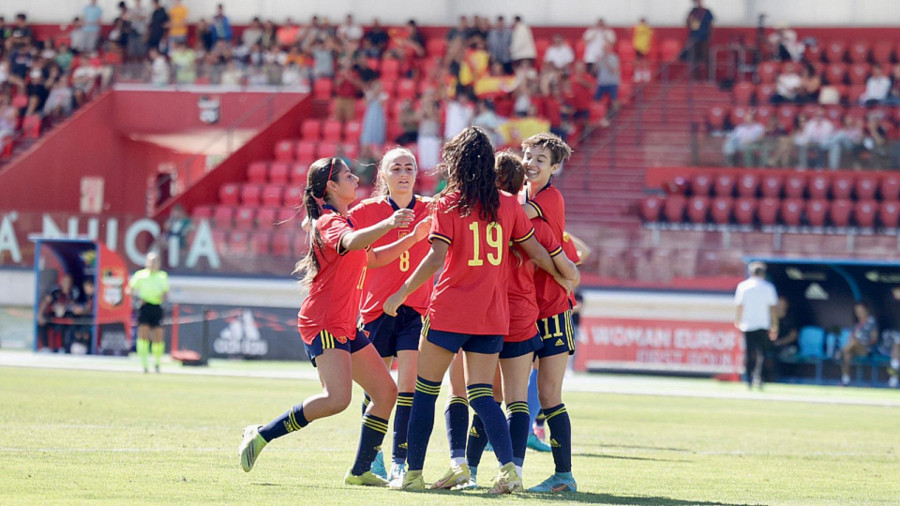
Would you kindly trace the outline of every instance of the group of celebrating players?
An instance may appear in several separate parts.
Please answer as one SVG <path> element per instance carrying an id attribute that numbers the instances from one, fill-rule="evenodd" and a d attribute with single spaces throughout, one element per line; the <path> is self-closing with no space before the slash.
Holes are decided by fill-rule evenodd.
<path id="1" fill-rule="evenodd" d="M 340 158 L 322 158 L 310 166 L 304 200 L 312 248 L 296 268 L 310 288 L 298 314 L 298 327 L 307 352 L 318 372 L 323 389 L 265 425 L 246 426 L 239 450 L 243 471 L 251 471 L 260 452 L 270 441 L 306 426 L 311 421 L 340 413 L 350 404 L 354 380 L 367 394 L 355 463 L 344 478 L 347 485 L 389 486 L 403 490 L 476 488 L 477 465 L 488 441 L 500 464 L 491 493 L 522 492 L 522 468 L 532 420 L 527 402 L 529 377 L 536 368 L 540 406 L 550 431 L 555 473 L 528 491 L 547 492 L 575 491 L 577 487 L 571 471 L 571 426 L 561 392 L 569 355 L 575 351 L 571 317 L 572 291 L 578 282 L 578 251 L 565 233 L 565 209 L 561 194 L 551 183 L 551 177 L 571 154 L 569 146 L 553 134 L 538 134 L 523 141 L 523 158 L 508 152 L 495 153 L 488 135 L 478 127 L 469 127 L 444 145 L 441 166 L 448 186 L 432 200 L 413 194 L 418 167 L 411 151 L 398 147 L 386 153 L 379 167 L 376 195 L 351 208 L 359 180 Z M 452 390 L 446 414 L 451 451 L 451 469 L 439 480 L 426 486 L 422 472 L 442 379 L 449 368 Z M 371 471 L 395 407 L 391 470 L 383 477 Z M 397 383 L 388 373 L 394 359 L 398 361 Z M 468 406 L 476 412 L 469 431 Z M 507 415 L 501 410 L 500 401 L 506 401 Z"/>

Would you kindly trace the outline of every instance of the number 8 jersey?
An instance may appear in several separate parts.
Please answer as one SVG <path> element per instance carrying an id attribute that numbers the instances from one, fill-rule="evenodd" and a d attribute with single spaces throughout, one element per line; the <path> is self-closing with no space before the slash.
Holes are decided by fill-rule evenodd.
<path id="1" fill-rule="evenodd" d="M 468 216 L 462 217 L 456 207 L 460 196 L 459 191 L 441 197 L 436 206 L 429 241 L 444 241 L 450 246 L 442 271 L 435 286 L 428 312 L 430 328 L 447 332 L 482 335 L 507 335 L 509 328 L 508 277 L 507 262 L 511 261 L 509 249 L 510 241 L 520 243 L 530 238 L 535 231 L 515 196 L 501 191 L 496 222 L 488 223 L 480 219 L 478 208 L 472 209 Z"/>
<path id="2" fill-rule="evenodd" d="M 405 280 L 409 277 L 429 251 L 429 244 L 420 240 L 388 265 L 368 270 L 363 291 L 362 301 L 360 309 L 363 323 L 368 324 L 383 315 L 383 304 L 387 298 L 398 290 Z M 376 224 L 390 217 L 399 207 L 389 196 L 367 198 L 348 212 L 350 218 L 359 230 Z M 408 208 L 414 210 L 414 220 L 408 227 L 399 227 L 389 232 L 374 242 L 370 247 L 375 248 L 393 243 L 413 231 L 416 225 L 427 217 L 430 211 L 431 198 L 415 195 Z M 425 283 L 406 299 L 404 304 L 424 316 L 431 295 L 432 282 Z"/>

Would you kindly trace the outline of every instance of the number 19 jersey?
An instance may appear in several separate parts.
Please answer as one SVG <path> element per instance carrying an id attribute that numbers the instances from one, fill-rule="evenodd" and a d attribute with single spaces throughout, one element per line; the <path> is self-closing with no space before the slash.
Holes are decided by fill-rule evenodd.
<path id="1" fill-rule="evenodd" d="M 447 332 L 481 335 L 507 335 L 509 328 L 508 275 L 507 264 L 510 260 L 509 242 L 521 243 L 530 238 L 535 232 L 516 197 L 501 191 L 496 221 L 489 223 L 479 218 L 479 208 L 473 208 L 467 216 L 462 216 L 456 207 L 460 197 L 459 191 L 444 196 L 436 204 L 429 241 L 444 241 L 449 247 L 442 271 L 434 290 L 428 312 L 430 328 Z"/>

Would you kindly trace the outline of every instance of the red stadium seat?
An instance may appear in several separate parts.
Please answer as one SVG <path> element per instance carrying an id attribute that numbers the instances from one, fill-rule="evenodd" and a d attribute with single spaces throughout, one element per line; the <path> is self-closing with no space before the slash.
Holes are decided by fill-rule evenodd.
<path id="1" fill-rule="evenodd" d="M 825 223 L 829 208 L 829 204 L 828 200 L 818 199 L 809 200 L 806 206 L 806 215 L 809 225 L 816 227 L 822 227 Z M 797 223 L 788 223 L 795 226 Z"/>
<path id="2" fill-rule="evenodd" d="M 380 80 L 382 92 L 391 98 L 395 98 L 397 80 L 382 78 Z"/>
<path id="3" fill-rule="evenodd" d="M 891 175 L 887 175 L 882 178 L 880 186 L 880 191 L 881 199 L 884 200 L 895 201 L 900 200 L 900 176 Z"/>
<path id="4" fill-rule="evenodd" d="M 317 149 L 318 153 L 318 157 L 322 158 L 329 157 L 333 157 L 338 154 L 338 150 L 339 142 L 333 142 L 323 141 L 318 144 Z"/>
<path id="5" fill-rule="evenodd" d="M 401 79 L 397 81 L 396 92 L 396 96 L 399 100 L 410 99 L 416 99 L 416 84 L 414 80 L 410 79 Z"/>
<path id="6" fill-rule="evenodd" d="M 800 225 L 804 210 L 805 204 L 804 206 L 805 201 L 798 199 L 787 199 L 782 202 L 781 209 L 781 221 L 785 224 L 791 226 L 796 226 Z M 823 222 L 824 220 L 824 214 L 823 216 Z"/>
<path id="7" fill-rule="evenodd" d="M 226 247 L 228 252 L 232 254 L 245 254 L 249 253 L 250 247 L 250 233 L 242 230 L 237 230 L 229 233 Z"/>
<path id="8" fill-rule="evenodd" d="M 825 57 L 829 63 L 843 62 L 844 58 L 847 49 L 845 41 L 840 40 L 832 40 L 825 45 Z"/>
<path id="9" fill-rule="evenodd" d="M 872 49 L 872 58 L 875 63 L 880 64 L 890 64 L 892 58 L 894 49 L 892 41 L 880 40 L 875 43 Z"/>
<path id="10" fill-rule="evenodd" d="M 815 173 L 809 178 L 807 186 L 810 199 L 827 199 L 832 182 L 830 174 L 822 173 Z"/>
<path id="11" fill-rule="evenodd" d="M 275 162 L 270 167 L 268 181 L 275 184 L 287 184 L 290 170 L 293 164 L 289 162 Z"/>
<path id="12" fill-rule="evenodd" d="M 741 174 L 738 179 L 738 195 L 741 197 L 755 197 L 759 189 L 760 182 L 758 175 L 754 172 L 747 171 Z"/>
<path id="13" fill-rule="evenodd" d="M 432 37 L 427 40 L 426 45 L 426 54 L 430 57 L 443 57 L 446 51 L 446 41 L 442 38 Z"/>
<path id="14" fill-rule="evenodd" d="M 662 197 L 657 196 L 648 196 L 643 199 L 641 203 L 641 218 L 646 222 L 658 222 L 659 220 L 664 200 Z"/>
<path id="15" fill-rule="evenodd" d="M 878 215 L 881 225 L 886 228 L 897 228 L 900 220 L 900 202 L 896 201 L 885 201 L 880 204 Z"/>
<path id="16" fill-rule="evenodd" d="M 748 106 L 736 106 L 731 109 L 729 117 L 730 124 L 733 126 L 736 126 L 744 122 L 744 120 L 749 113 L 751 112 L 751 108 Z"/>
<path id="17" fill-rule="evenodd" d="M 322 140 L 327 141 L 339 142 L 342 138 L 342 131 L 343 125 L 338 120 L 326 120 L 322 126 Z"/>
<path id="18" fill-rule="evenodd" d="M 690 199 L 688 203 L 687 212 L 689 222 L 701 224 L 706 223 L 708 219 L 710 205 L 710 201 L 708 197 L 695 196 Z"/>
<path id="19" fill-rule="evenodd" d="M 811 62 L 821 62 L 824 52 L 822 47 L 818 45 L 807 45 L 804 52 L 804 60 Z"/>
<path id="20" fill-rule="evenodd" d="M 234 214 L 234 208 L 226 205 L 221 205 L 214 208 L 212 219 L 214 224 L 217 229 L 227 229 L 231 228 Z"/>
<path id="21" fill-rule="evenodd" d="M 716 197 L 712 202 L 710 213 L 713 222 L 717 224 L 727 224 L 731 222 L 734 203 L 732 199 L 727 197 Z"/>
<path id="22" fill-rule="evenodd" d="M 784 193 L 786 198 L 803 198 L 806 188 L 806 176 L 801 173 L 795 172 L 790 174 L 785 178 Z"/>
<path id="23" fill-rule="evenodd" d="M 34 114 L 23 117 L 22 130 L 25 138 L 36 139 L 41 136 L 42 120 L 41 116 Z"/>
<path id="24" fill-rule="evenodd" d="M 242 206 L 257 207 L 261 205 L 261 186 L 256 184 L 246 184 L 241 186 L 240 194 Z"/>
<path id="25" fill-rule="evenodd" d="M 283 197 L 284 205 L 291 208 L 299 207 L 303 205 L 302 198 L 303 200 L 303 190 L 299 186 L 293 185 L 284 190 Z"/>
<path id="26" fill-rule="evenodd" d="M 695 196 L 707 196 L 709 195 L 713 185 L 713 178 L 711 174 L 706 172 L 696 172 L 691 176 L 690 187 L 691 194 Z"/>
<path id="27" fill-rule="evenodd" d="M 831 105 L 825 107 L 826 118 L 830 121 L 837 126 L 842 124 L 842 120 L 844 112 L 843 106 L 837 105 Z"/>
<path id="28" fill-rule="evenodd" d="M 252 233 L 249 244 L 249 253 L 255 256 L 267 256 L 271 255 L 271 233 L 264 231 L 261 231 Z"/>
<path id="29" fill-rule="evenodd" d="M 733 86 L 733 93 L 734 103 L 737 105 L 749 105 L 755 92 L 755 84 L 748 82 L 740 82 Z"/>
<path id="30" fill-rule="evenodd" d="M 781 201 L 776 198 L 764 198 L 759 201 L 756 213 L 761 225 L 774 225 L 777 223 L 779 210 L 781 206 Z"/>
<path id="31" fill-rule="evenodd" d="M 252 162 L 248 165 L 247 176 L 248 181 L 254 183 L 265 183 L 267 180 L 268 163 L 261 161 L 256 162 Z"/>
<path id="32" fill-rule="evenodd" d="M 400 68 L 400 64 L 399 60 L 391 58 L 386 58 L 381 62 L 381 66 L 380 71 L 382 79 L 386 79 L 395 80 L 399 78 Z"/>
<path id="33" fill-rule="evenodd" d="M 313 141 L 302 140 L 296 144 L 296 157 L 288 161 L 296 160 L 299 162 L 304 162 L 308 164 L 314 162 L 317 158 L 317 144 Z"/>
<path id="34" fill-rule="evenodd" d="M 322 135 L 322 121 L 315 119 L 306 119 L 301 125 L 301 139 L 309 141 L 317 141 L 321 139 Z"/>
<path id="35" fill-rule="evenodd" d="M 221 185 L 219 192 L 219 203 L 223 205 L 235 206 L 238 205 L 239 199 L 239 185 L 232 183 Z"/>
<path id="36" fill-rule="evenodd" d="M 756 112 L 756 117 L 758 121 L 764 125 L 768 124 L 770 118 L 776 115 L 776 110 L 773 106 L 769 105 L 762 105 L 757 107 Z"/>
<path id="37" fill-rule="evenodd" d="M 711 130 L 720 131 L 724 129 L 725 123 L 725 119 L 728 113 L 727 108 L 717 105 L 710 108 L 707 113 L 707 121 Z"/>
<path id="38" fill-rule="evenodd" d="M 784 177 L 780 174 L 770 173 L 762 176 L 761 191 L 763 197 L 776 198 L 780 198 L 781 193 L 784 181 Z"/>
<path id="39" fill-rule="evenodd" d="M 295 185 L 306 186 L 309 164 L 299 162 L 291 166 L 290 175 L 290 182 Z"/>
<path id="40" fill-rule="evenodd" d="M 857 200 L 874 200 L 878 187 L 878 180 L 877 176 L 871 174 L 863 173 L 856 178 L 855 189 L 855 195 Z"/>
<path id="41" fill-rule="evenodd" d="M 281 206 L 276 207 L 265 207 L 258 210 L 256 216 L 256 229 L 260 230 L 269 231 L 274 230 L 277 220 L 277 213 Z M 279 203 L 280 201 L 280 193 L 279 195 Z"/>
<path id="42" fill-rule="evenodd" d="M 271 252 L 273 256 L 280 257 L 290 257 L 293 255 L 292 248 L 292 242 L 293 238 L 291 233 L 286 230 L 277 230 L 271 234 Z"/>
<path id="43" fill-rule="evenodd" d="M 870 50 L 870 45 L 868 41 L 860 40 L 852 43 L 848 50 L 849 60 L 854 63 L 863 63 L 867 62 Z"/>
<path id="44" fill-rule="evenodd" d="M 356 160 L 359 155 L 359 145 L 356 143 L 345 143 L 339 146 L 341 156 L 342 155 L 345 158 L 352 160 Z"/>
<path id="45" fill-rule="evenodd" d="M 544 38 L 537 38 L 534 43 L 535 45 L 537 59 L 536 57 L 536 67 L 540 68 L 540 63 L 543 63 L 543 58 L 546 51 L 549 47 L 551 43 L 550 39 Z"/>
<path id="46" fill-rule="evenodd" d="M 856 84 L 850 85 L 847 89 L 847 99 L 850 104 L 857 104 L 862 96 L 865 92 L 865 84 Z"/>
<path id="47" fill-rule="evenodd" d="M 736 183 L 736 179 L 735 175 L 729 172 L 717 174 L 714 185 L 714 195 L 721 197 L 732 197 Z"/>
<path id="48" fill-rule="evenodd" d="M 845 84 L 845 80 L 847 72 L 847 65 L 843 63 L 830 63 L 825 69 L 824 77 L 827 84 L 831 84 L 836 85 L 841 84 Z"/>
<path id="49" fill-rule="evenodd" d="M 213 215 L 213 206 L 207 205 L 197 205 L 192 211 L 191 215 L 194 220 L 200 220 L 204 219 L 208 220 L 212 219 Z"/>
<path id="50" fill-rule="evenodd" d="M 851 85 L 858 84 L 865 85 L 871 71 L 870 65 L 866 63 L 855 63 L 850 66 L 848 73 L 848 80 Z"/>
<path id="51" fill-rule="evenodd" d="M 761 105 L 770 103 L 772 97 L 775 93 L 775 85 L 772 83 L 762 83 L 756 87 L 755 94 L 757 104 Z"/>
<path id="52" fill-rule="evenodd" d="M 761 63 L 758 67 L 758 73 L 761 84 L 774 84 L 776 80 L 778 72 L 778 65 L 776 62 L 769 61 Z"/>
<path id="53" fill-rule="evenodd" d="M 669 195 L 666 199 L 664 206 L 663 214 L 667 221 L 671 223 L 680 223 L 683 221 L 687 200 L 683 195 Z"/>
<path id="54" fill-rule="evenodd" d="M 853 213 L 855 222 L 859 227 L 870 228 L 874 226 L 874 224 L 878 209 L 878 204 L 872 200 L 862 200 L 857 202 Z"/>
<path id="55" fill-rule="evenodd" d="M 851 198 L 855 182 L 853 177 L 848 175 L 835 175 L 832 179 L 831 191 L 832 199 L 839 200 Z"/>
<path id="56" fill-rule="evenodd" d="M 660 61 L 663 63 L 669 63 L 674 62 L 678 59 L 682 49 L 681 40 L 669 38 L 662 41 L 660 48 Z"/>
<path id="57" fill-rule="evenodd" d="M 616 52 L 620 60 L 635 60 L 635 52 L 632 40 L 626 39 L 619 39 L 616 45 Z M 578 42 L 584 42 L 583 40 Z"/>
<path id="58" fill-rule="evenodd" d="M 274 156 L 275 156 L 276 161 L 290 161 L 294 160 L 295 152 L 295 147 L 296 141 L 284 139 L 276 143 Z"/>
<path id="59" fill-rule="evenodd" d="M 262 190 L 261 205 L 266 208 L 280 208 L 283 204 L 282 200 L 283 188 L 283 184 L 270 184 L 263 187 Z"/>
<path id="60" fill-rule="evenodd" d="M 333 83 L 330 78 L 317 78 L 313 84 L 313 95 L 316 100 L 330 100 L 332 95 Z"/>
<path id="61" fill-rule="evenodd" d="M 849 226 L 851 217 L 854 207 L 853 203 L 849 200 L 844 199 L 840 200 L 835 200 L 831 203 L 828 215 L 830 223 L 837 227 L 845 227 Z"/>
<path id="62" fill-rule="evenodd" d="M 250 230 L 254 228 L 255 222 L 255 209 L 250 207 L 242 207 L 238 208 L 234 216 L 234 228 L 240 230 Z"/>
<path id="63" fill-rule="evenodd" d="M 756 212 L 757 202 L 755 199 L 749 198 L 740 198 L 735 203 L 733 212 L 734 214 L 735 220 L 738 224 L 745 225 L 752 225 L 754 221 Z"/>

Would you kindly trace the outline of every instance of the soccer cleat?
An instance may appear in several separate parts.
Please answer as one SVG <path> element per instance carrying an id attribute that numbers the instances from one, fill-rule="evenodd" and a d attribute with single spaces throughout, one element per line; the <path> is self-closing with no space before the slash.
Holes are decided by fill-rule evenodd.
<path id="1" fill-rule="evenodd" d="M 406 466 L 402 463 L 398 463 L 394 462 L 389 473 L 387 478 L 392 488 L 397 488 L 401 485 L 406 474 Z"/>
<path id="2" fill-rule="evenodd" d="M 263 426 L 259 425 L 253 425 L 243 428 L 243 439 L 239 449 L 239 453 L 241 461 L 241 466 L 244 471 L 248 472 L 252 469 L 259 454 L 267 443 L 260 434 L 259 429 Z"/>
<path id="3" fill-rule="evenodd" d="M 423 490 L 426 488 L 423 476 L 421 470 L 414 471 L 410 470 L 405 475 L 402 481 L 395 485 L 391 484 L 391 488 L 402 490 Z"/>
<path id="4" fill-rule="evenodd" d="M 358 486 L 388 487 L 388 481 L 376 475 L 371 471 L 367 471 L 360 475 L 353 475 L 351 471 L 348 471 L 344 479 L 345 485 Z"/>
<path id="5" fill-rule="evenodd" d="M 551 446 L 538 438 L 538 436 L 533 433 L 530 433 L 527 439 L 527 447 L 539 452 L 551 452 Z"/>
<path id="6" fill-rule="evenodd" d="M 577 485 L 575 481 L 571 476 L 571 473 L 567 473 L 568 476 L 562 476 L 558 474 L 554 474 L 540 484 L 528 489 L 529 492 L 544 492 L 548 493 L 567 492 L 577 492 Z"/>
<path id="7" fill-rule="evenodd" d="M 522 481 L 515 467 L 514 463 L 510 462 L 501 467 L 497 476 L 494 480 L 494 484 L 489 493 L 494 494 L 505 494 L 523 491 Z"/>
<path id="8" fill-rule="evenodd" d="M 387 480 L 387 472 L 384 463 L 383 453 L 380 449 L 374 459 L 371 465 L 370 469 L 372 473 L 381 478 Z"/>
<path id="9" fill-rule="evenodd" d="M 460 466 L 452 467 L 448 470 L 442 478 L 430 485 L 430 489 L 451 489 L 457 486 L 463 485 L 469 482 L 470 478 L 470 471 L 468 465 L 462 463 Z"/>
<path id="10" fill-rule="evenodd" d="M 478 488 L 477 481 L 477 466 L 469 466 L 470 473 L 470 477 L 468 482 L 454 487 L 453 490 L 473 490 Z"/>

